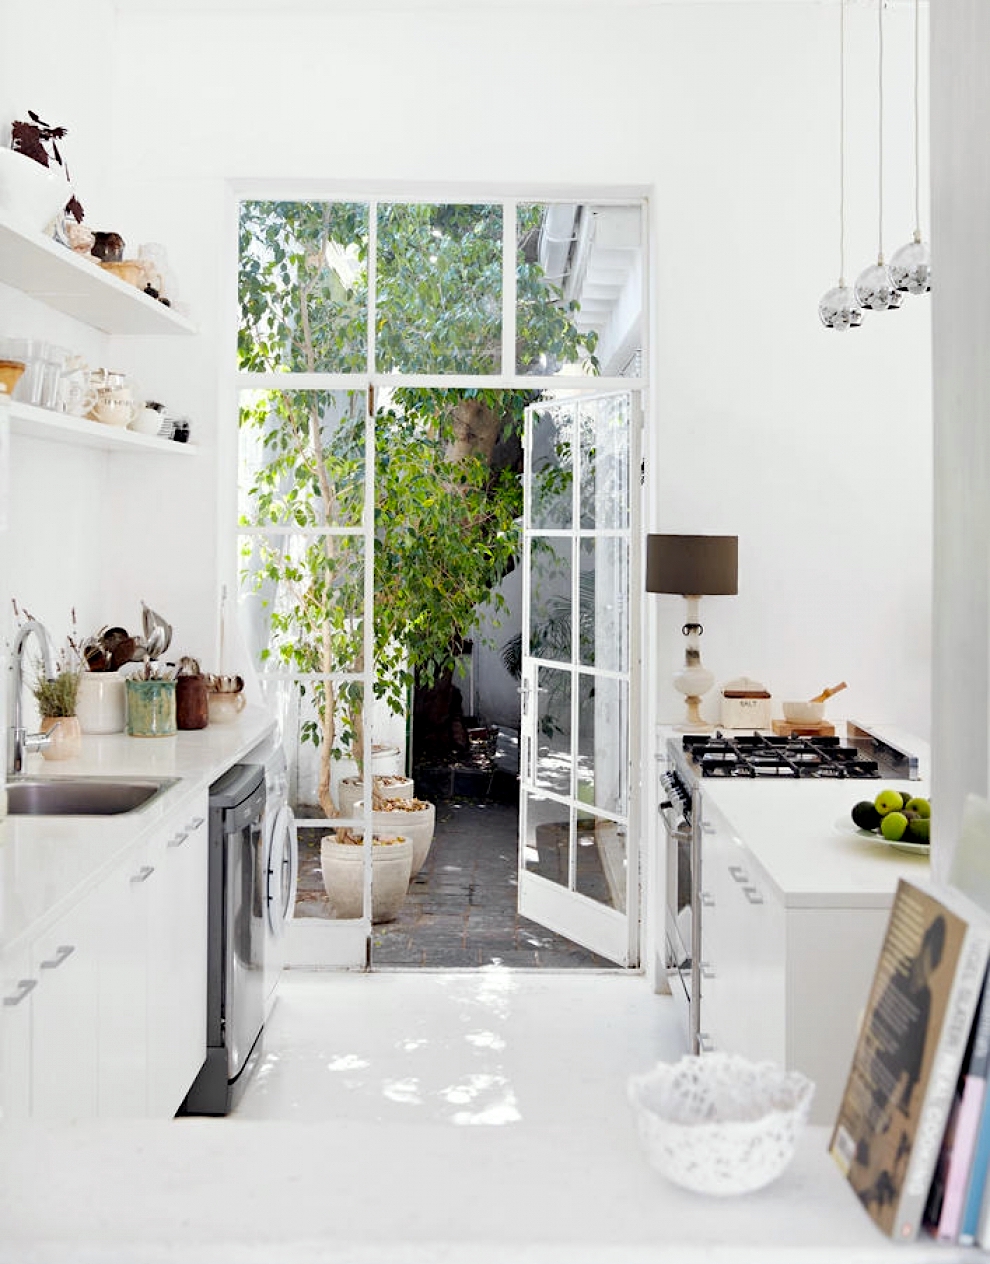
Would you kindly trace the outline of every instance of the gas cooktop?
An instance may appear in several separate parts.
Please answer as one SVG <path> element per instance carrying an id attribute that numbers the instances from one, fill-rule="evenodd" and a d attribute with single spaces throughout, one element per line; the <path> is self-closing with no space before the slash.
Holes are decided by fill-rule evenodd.
<path id="1" fill-rule="evenodd" d="M 717 731 L 713 734 L 685 734 L 679 751 L 672 741 L 676 761 L 690 776 L 777 779 L 815 778 L 822 779 L 877 779 L 881 777 L 917 777 L 916 768 L 905 767 L 900 750 L 891 758 L 890 748 L 866 735 L 866 741 L 832 736 L 781 736 L 758 733 L 725 735 Z"/>

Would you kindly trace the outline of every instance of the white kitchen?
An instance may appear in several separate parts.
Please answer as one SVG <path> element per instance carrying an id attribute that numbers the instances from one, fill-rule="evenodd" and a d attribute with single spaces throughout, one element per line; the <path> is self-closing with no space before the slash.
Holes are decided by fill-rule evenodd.
<path id="1" fill-rule="evenodd" d="M 143 604 L 168 616 L 173 654 L 246 681 L 242 713 L 160 741 L 92 733 L 63 768 L 26 749 L 20 770 L 37 778 L 65 772 L 147 783 L 151 797 L 138 814 L 89 819 L 9 814 L 0 826 L 0 949 L 5 999 L 26 979 L 42 980 L 1 1014 L 0 1259 L 9 1260 L 575 1260 L 831 1258 L 840 1248 L 865 1262 L 895 1250 L 862 1213 L 827 1154 L 827 1111 L 803 1130 L 792 1166 L 765 1191 L 717 1202 L 678 1190 L 650 1170 L 637 1143 L 625 1078 L 689 1048 L 688 1013 L 665 974 L 666 862 L 660 774 L 685 706 L 672 678 L 684 658 L 683 597 L 642 584 L 646 537 L 673 532 L 736 537 L 738 591 L 701 597 L 702 655 L 715 680 L 700 708 L 717 725 L 723 684 L 741 676 L 764 683 L 774 706 L 847 682 L 826 707 L 840 734 L 853 721 L 920 762 L 895 772 L 934 800 L 931 873 L 946 878 L 968 795 L 988 795 L 990 456 L 978 426 L 988 383 L 987 141 L 973 124 L 986 112 L 990 19 L 979 0 L 884 0 L 880 112 L 876 0 L 94 0 L 90 6 L 6 0 L 0 18 L 0 146 L 29 110 L 68 131 L 58 142 L 88 226 L 167 251 L 170 308 L 15 226 L 0 205 L 0 339 L 42 339 L 127 376 L 189 425 L 187 443 L 14 407 L 0 448 L 4 715 L 13 711 L 12 667 L 34 661 L 36 639 L 19 646 L 14 601 L 61 645 L 72 630 L 140 626 Z M 238 621 L 237 253 L 239 199 L 332 197 L 460 200 L 614 198 L 642 205 L 646 232 L 642 365 L 642 492 L 632 570 L 635 823 L 639 839 L 630 969 L 582 977 L 318 971 L 300 950 L 265 1009 L 269 1055 L 245 1090 L 241 1117 L 172 1119 L 204 1061 L 210 788 L 235 764 L 269 759 L 275 722 Z M 856 798 L 842 783 L 756 786 L 712 780 L 712 818 L 755 868 L 731 883 L 764 885 L 772 916 L 800 923 L 769 1004 L 741 955 L 719 995 L 729 1042 L 772 1039 L 785 1057 L 820 1059 L 823 1101 L 834 1101 L 898 874 L 927 875 L 926 859 L 846 838 L 835 824 Z M 501 1127 L 451 1127 L 449 1115 L 411 1108 L 399 1046 L 434 1048 L 438 1088 L 457 1075 L 456 1039 L 476 1017 L 486 1033 L 486 1072 L 513 1080 L 520 1117 Z M 844 332 L 824 328 L 816 310 L 824 292 L 872 264 L 909 240 L 918 220 L 933 252 L 933 288 Z M 810 966 L 825 998 L 797 1037 L 787 1027 Z M 99 965 L 59 979 L 67 924 Z M 33 1122 L 16 1118 L 35 1078 L 49 1096 Z M 109 1039 L 87 1043 L 96 995 Z M 817 853 L 804 864 L 785 852 L 790 840 Z M 900 1249 L 919 1261 L 935 1251 L 924 1240 Z M 121 912 L 139 887 L 145 911 Z"/>

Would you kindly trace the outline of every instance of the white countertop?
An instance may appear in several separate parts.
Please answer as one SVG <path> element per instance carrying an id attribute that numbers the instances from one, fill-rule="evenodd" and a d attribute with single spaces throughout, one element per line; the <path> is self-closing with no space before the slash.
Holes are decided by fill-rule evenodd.
<path id="1" fill-rule="evenodd" d="M 132 738 L 123 733 L 103 736 L 83 735 L 81 756 L 71 760 L 46 762 L 39 753 L 28 757 L 25 775 L 50 777 L 108 775 L 146 776 L 175 779 L 178 784 L 140 810 L 113 817 L 52 817 L 8 816 L 0 821 L 0 949 L 11 947 L 30 928 L 38 927 L 57 916 L 76 892 L 113 862 L 114 858 L 172 811 L 188 793 L 207 788 L 218 775 L 249 752 L 275 728 L 273 718 L 263 708 L 247 707 L 235 721 L 163 738 Z"/>

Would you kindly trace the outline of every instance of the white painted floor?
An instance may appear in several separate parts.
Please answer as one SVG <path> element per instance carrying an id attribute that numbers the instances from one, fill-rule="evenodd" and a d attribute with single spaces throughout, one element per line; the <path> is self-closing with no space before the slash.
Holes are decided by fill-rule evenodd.
<path id="1" fill-rule="evenodd" d="M 808 1129 L 794 1162 L 774 1186 L 741 1200 L 709 1200 L 675 1189 L 647 1166 L 625 1095 L 628 1075 L 684 1053 L 681 1015 L 638 975 L 514 972 L 495 967 L 460 973 L 289 973 L 267 1032 L 265 1058 L 240 1108 L 229 1118 L 9 1128 L 0 1133 L 0 1260 L 5 1264 L 614 1264 L 734 1264 L 885 1260 L 891 1248 L 863 1214 L 825 1154 L 827 1130 Z M 917 1248 L 900 1247 L 899 1260 L 929 1258 Z M 955 1252 L 938 1251 L 939 1264 L 955 1259 Z"/>

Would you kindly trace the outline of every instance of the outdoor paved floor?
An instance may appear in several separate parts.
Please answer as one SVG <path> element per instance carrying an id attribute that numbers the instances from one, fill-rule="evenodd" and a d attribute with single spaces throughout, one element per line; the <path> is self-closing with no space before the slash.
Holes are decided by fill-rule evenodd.
<path id="1" fill-rule="evenodd" d="M 399 917 L 393 922 L 374 926 L 372 937 L 372 968 L 468 968 L 495 964 L 515 968 L 570 969 L 619 969 L 614 964 L 521 916 L 516 912 L 517 886 L 516 859 L 518 814 L 515 805 L 443 799 L 437 803 L 436 832 L 426 863 L 412 883 Z M 331 917 L 320 870 L 319 831 L 300 831 L 300 872 L 296 916 Z"/>

